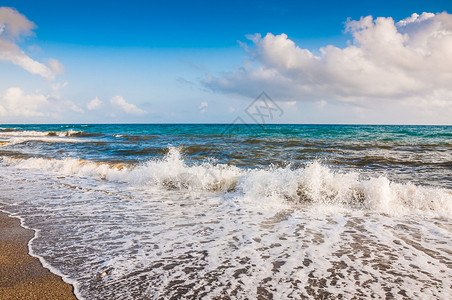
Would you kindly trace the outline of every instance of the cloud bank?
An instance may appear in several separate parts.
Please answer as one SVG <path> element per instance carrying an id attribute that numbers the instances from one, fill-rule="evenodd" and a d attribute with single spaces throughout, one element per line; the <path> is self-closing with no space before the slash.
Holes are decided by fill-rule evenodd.
<path id="1" fill-rule="evenodd" d="M 12 87 L 0 92 L 0 122 L 10 122 L 17 123 L 33 121 L 34 122 L 43 122 L 67 119 L 69 117 L 76 120 L 80 118 L 86 111 L 75 102 L 60 97 L 58 90 L 65 85 L 55 86 L 55 89 L 48 93 L 37 92 L 29 93 L 18 87 Z M 94 113 L 92 116 L 111 118 L 120 118 L 125 115 L 140 116 L 147 115 L 146 111 L 127 101 L 122 96 L 113 96 L 109 102 L 104 103 L 97 96 L 93 99 L 85 104 L 86 109 Z M 98 113 L 99 109 L 102 109 L 103 115 Z"/>
<path id="2" fill-rule="evenodd" d="M 54 79 L 56 75 L 64 72 L 64 66 L 58 61 L 54 59 L 49 59 L 46 65 L 34 60 L 24 53 L 16 43 L 24 37 L 33 35 L 33 30 L 36 26 L 23 15 L 13 8 L 4 7 L 0 7 L 0 60 L 13 63 L 21 67 L 32 74 L 37 74 L 47 79 Z"/>
<path id="3" fill-rule="evenodd" d="M 27 117 L 43 117 L 46 115 L 42 108 L 50 106 L 50 101 L 49 103 L 48 97 L 42 94 L 26 94 L 19 88 L 9 88 L 2 94 L 0 94 L 0 116 Z"/>
<path id="4" fill-rule="evenodd" d="M 398 22 L 389 17 L 374 18 L 370 15 L 359 20 L 347 20 L 344 31 L 351 34 L 352 40 L 346 48 L 340 48 L 330 45 L 319 49 L 319 55 L 298 46 L 284 34 L 276 35 L 269 33 L 263 38 L 258 34 L 248 37 L 252 42 L 251 46 L 243 45 L 250 58 L 235 72 L 224 73 L 219 76 L 208 75 L 204 82 L 206 86 L 215 91 L 238 94 L 253 98 L 265 89 L 274 99 L 290 101 L 330 100 L 358 104 L 385 101 L 395 101 L 421 107 L 431 105 L 452 110 L 452 15 L 445 12 L 437 14 L 428 13 L 416 14 Z"/>
<path id="5" fill-rule="evenodd" d="M 60 99 L 59 95 L 53 93 L 49 94 L 37 93 L 26 94 L 21 88 L 15 87 L 11 87 L 0 93 L 0 116 L 2 121 L 17 121 L 31 120 L 42 121 L 48 118 L 57 118 L 61 117 L 61 113 L 68 111 L 82 113 L 82 109 L 72 101 Z"/>

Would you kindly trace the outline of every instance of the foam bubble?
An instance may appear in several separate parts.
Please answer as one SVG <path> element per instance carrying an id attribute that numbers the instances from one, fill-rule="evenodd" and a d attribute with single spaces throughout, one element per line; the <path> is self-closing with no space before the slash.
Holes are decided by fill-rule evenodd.
<path id="1" fill-rule="evenodd" d="M 11 131 L 4 131 L 0 132 L 0 136 L 4 136 L 6 137 L 11 136 L 15 137 L 20 136 L 32 137 L 47 136 L 49 132 L 45 131 L 32 131 L 34 130 L 24 131 L 13 130 Z"/>
<path id="2" fill-rule="evenodd" d="M 82 176 L 111 181 L 124 182 L 134 185 L 148 187 L 157 187 L 167 190 L 184 190 L 201 193 L 212 192 L 229 195 L 259 205 L 310 205 L 334 206 L 372 210 L 392 215 L 412 213 L 430 213 L 452 217 L 452 191 L 439 188 L 419 186 L 409 183 L 395 183 L 382 176 L 378 177 L 362 178 L 358 172 L 336 172 L 318 162 L 311 163 L 304 168 L 293 169 L 289 167 L 282 168 L 272 167 L 264 169 L 243 169 L 233 166 L 206 161 L 200 164 L 189 165 L 183 160 L 179 148 L 170 148 L 168 154 L 163 159 L 153 159 L 138 165 L 119 163 L 103 163 L 71 158 L 59 159 L 30 158 L 26 159 L 3 157 L 3 161 L 18 168 L 38 169 L 71 176 Z"/>
<path id="3" fill-rule="evenodd" d="M 5 210 L 23 216 L 27 226 L 42 230 L 32 245 L 35 253 L 77 283 L 79 294 L 87 299 L 110 298 L 217 298 L 227 297 L 244 298 L 361 298 L 422 298 L 449 299 L 452 292 L 450 285 L 450 252 L 447 247 L 451 239 L 451 219 L 422 217 L 417 215 L 391 216 L 379 213 L 381 208 L 402 206 L 406 211 L 418 210 L 414 204 L 404 203 L 403 199 L 414 197 L 417 201 L 429 195 L 424 187 L 398 184 L 381 177 L 362 179 L 359 173 L 335 171 L 317 162 L 298 169 L 270 167 L 265 169 L 249 170 L 220 165 L 207 161 L 203 164 L 189 165 L 183 160 L 178 149 L 171 149 L 166 157 L 139 165 L 99 163 L 79 160 L 12 160 L 1 163 L 0 189 Z M 209 188 L 220 178 L 235 180 L 234 190 Z"/>
<path id="4" fill-rule="evenodd" d="M 49 143 L 73 143 L 82 142 L 82 140 L 75 138 L 70 138 L 73 137 L 88 135 L 82 131 L 76 131 L 71 129 L 67 131 L 14 131 L 0 132 L 0 138 L 6 139 L 0 146 L 8 146 L 20 144 L 30 141 L 37 141 Z"/>

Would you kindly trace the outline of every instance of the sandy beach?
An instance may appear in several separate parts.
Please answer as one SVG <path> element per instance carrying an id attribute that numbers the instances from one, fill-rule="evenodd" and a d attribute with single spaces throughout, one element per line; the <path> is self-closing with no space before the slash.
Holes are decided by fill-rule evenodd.
<path id="1" fill-rule="evenodd" d="M 27 244 L 30 239 L 34 237 L 34 231 L 21 227 L 19 219 L 9 217 L 4 213 L 0 212 L 0 298 L 5 300 L 8 299 L 76 299 L 73 293 L 73 289 L 72 285 L 66 283 L 58 276 L 52 273 L 47 269 L 43 267 L 38 259 L 29 255 Z"/>

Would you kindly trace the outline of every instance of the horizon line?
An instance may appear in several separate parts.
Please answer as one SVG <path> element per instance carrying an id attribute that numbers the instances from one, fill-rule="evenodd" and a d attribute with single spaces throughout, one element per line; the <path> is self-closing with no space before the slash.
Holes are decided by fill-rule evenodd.
<path id="1" fill-rule="evenodd" d="M 180 122 L 170 123 L 172 122 L 150 123 L 139 122 L 135 123 L 124 122 L 116 123 L 92 123 L 86 122 L 88 123 L 0 123 L 0 126 L 7 126 L 40 125 L 72 125 L 76 126 L 89 125 L 230 125 L 262 126 L 271 125 L 320 125 L 343 126 L 452 126 L 452 122 L 451 124 L 402 124 L 368 123 L 266 123 L 262 124 L 256 123 L 243 123 L 239 124 L 235 123 L 202 123 L 184 122 Z"/>

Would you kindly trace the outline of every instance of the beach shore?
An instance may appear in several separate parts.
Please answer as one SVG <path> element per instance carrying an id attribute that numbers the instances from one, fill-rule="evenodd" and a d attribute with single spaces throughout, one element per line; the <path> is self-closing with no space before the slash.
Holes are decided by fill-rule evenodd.
<path id="1" fill-rule="evenodd" d="M 34 231 L 21 227 L 19 219 L 9 217 L 4 213 L 0 211 L 0 299 L 4 300 L 9 299 L 76 299 L 73 292 L 73 286 L 65 282 L 58 276 L 50 272 L 48 269 L 44 268 L 38 259 L 29 255 L 27 243 L 34 235 Z"/>

